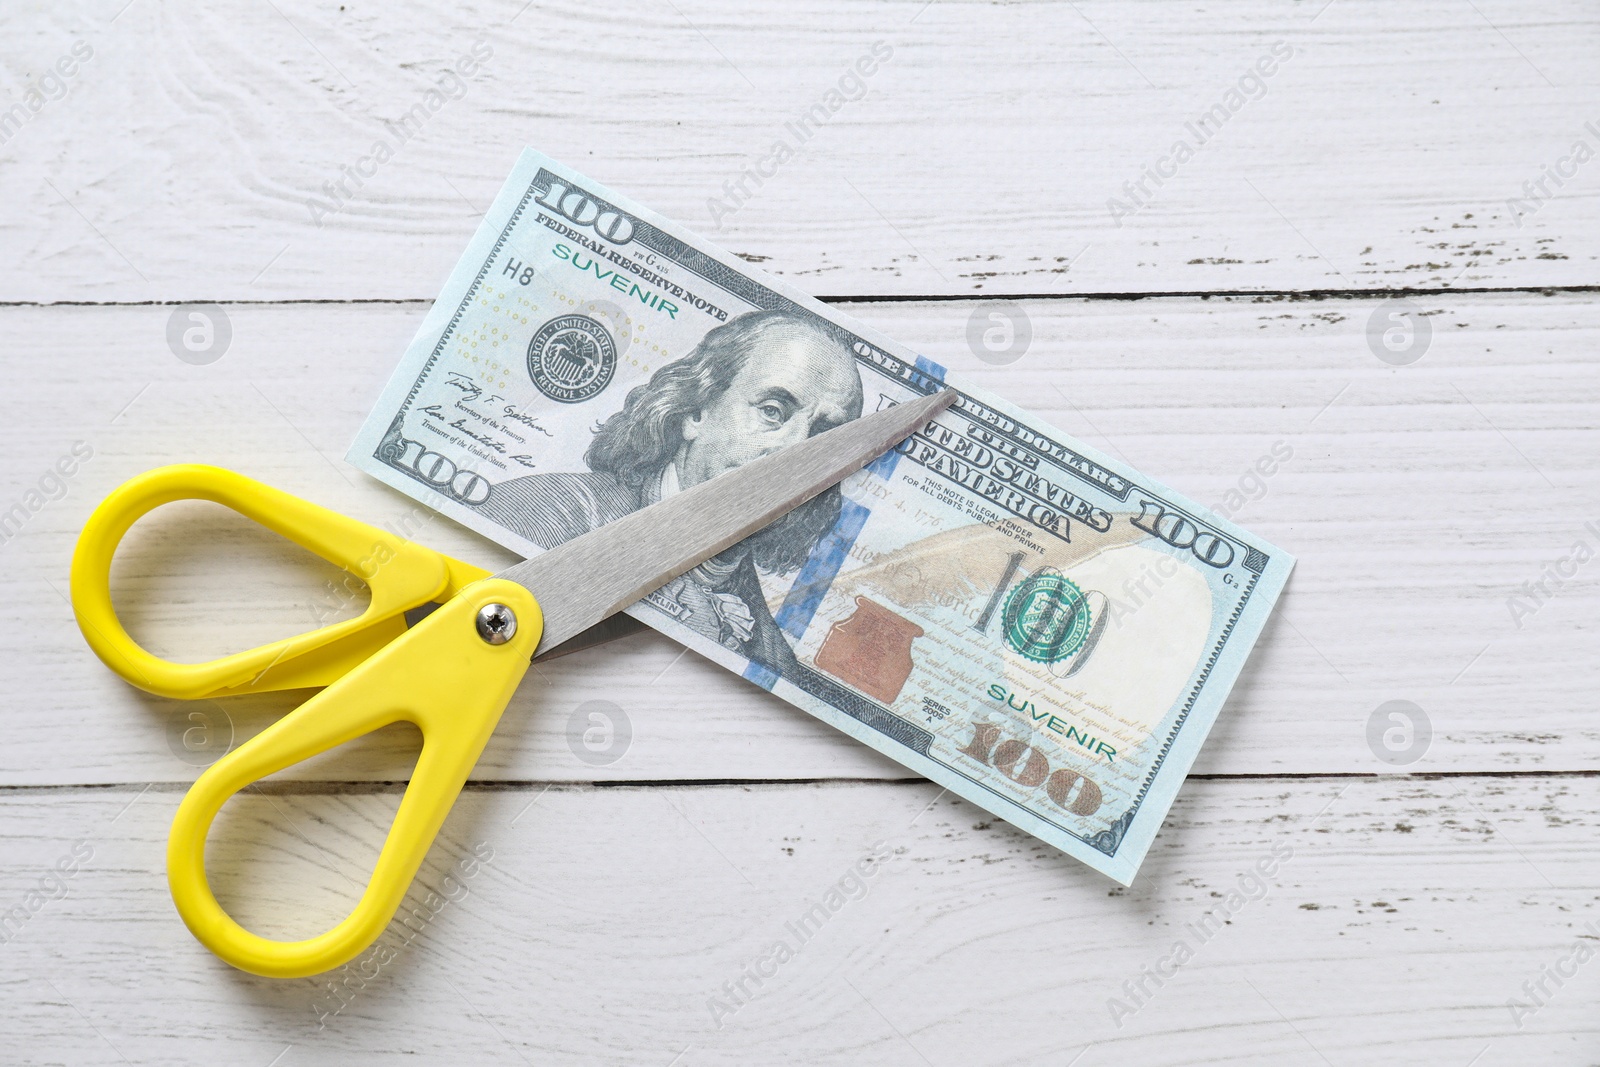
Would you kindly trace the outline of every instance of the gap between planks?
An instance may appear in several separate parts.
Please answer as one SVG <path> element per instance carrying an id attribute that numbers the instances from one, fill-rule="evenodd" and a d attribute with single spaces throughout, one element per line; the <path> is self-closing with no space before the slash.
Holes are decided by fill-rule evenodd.
<path id="1" fill-rule="evenodd" d="M 578 779 L 522 780 L 468 780 L 461 790 L 465 793 L 510 793 L 552 789 L 709 789 L 735 787 L 864 786 L 910 786 L 935 783 L 927 778 L 814 777 L 810 778 L 757 778 L 596 780 Z M 1337 780 L 1390 780 L 1413 783 L 1468 779 L 1586 779 L 1600 777 L 1600 769 L 1584 770 L 1452 771 L 1402 775 L 1357 772 L 1244 774 L 1191 774 L 1184 781 L 1255 782 Z M 390 794 L 404 792 L 410 780 L 353 780 L 325 779 L 253 783 L 248 790 L 269 795 Z M 0 797 L 55 793 L 186 792 L 194 783 L 180 779 L 143 782 L 27 784 L 0 784 Z"/>
<path id="2" fill-rule="evenodd" d="M 819 294 L 813 298 L 825 304 L 996 302 L 1002 301 L 1129 302 L 1160 299 L 1247 300 L 1256 302 L 1346 300 L 1443 296 L 1600 294 L 1600 284 L 1519 286 L 1332 288 L 1294 289 L 1122 291 L 1075 293 L 1030 292 L 967 294 Z M 156 299 L 139 301 L 37 300 L 0 300 L 0 308 L 183 306 L 189 304 L 206 303 L 229 306 L 358 305 L 432 305 L 434 297 L 369 297 L 365 298 L 291 298 L 271 300 L 250 300 L 231 298 Z"/>

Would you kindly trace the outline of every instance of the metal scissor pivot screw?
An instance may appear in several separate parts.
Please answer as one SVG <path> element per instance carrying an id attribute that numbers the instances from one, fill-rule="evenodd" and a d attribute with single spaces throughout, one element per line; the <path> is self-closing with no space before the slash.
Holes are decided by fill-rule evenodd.
<path id="1" fill-rule="evenodd" d="M 511 640 L 517 629 L 517 619 L 510 607 L 499 603 L 491 603 L 480 608 L 476 616 L 475 623 L 478 634 L 489 645 L 501 645 Z"/>

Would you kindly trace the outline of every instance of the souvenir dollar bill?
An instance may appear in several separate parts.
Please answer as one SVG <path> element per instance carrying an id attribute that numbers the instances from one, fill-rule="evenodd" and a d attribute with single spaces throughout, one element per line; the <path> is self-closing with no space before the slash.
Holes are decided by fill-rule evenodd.
<path id="1" fill-rule="evenodd" d="M 948 386 L 960 394 L 955 405 L 862 472 L 630 608 L 634 617 L 1122 883 L 1129 884 L 1289 575 L 1293 558 L 1191 501 L 561 164 L 531 150 L 523 154 L 348 453 L 354 465 L 513 550 L 531 556 L 747 461 L 870 411 Z"/>

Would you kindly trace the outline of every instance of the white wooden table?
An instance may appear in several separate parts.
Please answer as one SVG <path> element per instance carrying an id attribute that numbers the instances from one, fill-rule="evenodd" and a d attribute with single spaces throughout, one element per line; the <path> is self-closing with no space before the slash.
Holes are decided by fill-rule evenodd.
<path id="1" fill-rule="evenodd" d="M 1600 10 L 1582 0 L 911 2 L 529 4 L 96 1 L 7 6 L 1 30 L 0 179 L 0 327 L 7 338 L 0 509 L 14 516 L 0 547 L 0 1062 L 23 1064 L 993 1064 L 1519 1065 L 1600 1063 L 1600 647 L 1600 433 L 1600 64 Z M 137 693 L 103 668 L 79 638 L 64 593 L 74 535 L 96 500 L 127 477 L 171 460 L 217 462 L 378 524 L 410 513 L 411 503 L 343 465 L 340 455 L 522 145 L 568 161 L 1201 500 L 1248 490 L 1235 518 L 1301 558 L 1292 582 L 1138 879 L 1127 891 L 653 634 L 540 666 L 520 691 L 388 940 L 395 957 L 376 971 L 279 982 L 236 973 L 193 942 L 169 904 L 162 862 L 167 823 L 196 766 L 178 756 L 190 706 Z M 219 894 L 249 926 L 279 937 L 320 931 L 353 903 L 397 803 L 417 738 L 396 730 L 233 802 L 212 839 Z M 172 507 L 133 531 L 114 579 L 133 630 L 156 651 L 212 655 L 312 626 L 338 573 L 218 509 Z M 893 56 L 736 212 L 708 205 L 877 40 Z M 308 209 L 479 40 L 493 55 L 332 215 Z M 795 957 L 755 984 L 744 970 L 862 858 L 876 871 Z M 610 700 L 631 722 L 632 741 L 610 766 L 580 762 L 568 741 L 573 708 Z M 1023 308 L 1033 341 L 1012 363 L 982 362 L 966 342 L 968 316 L 1006 298 Z M 233 338 L 215 363 L 180 362 L 165 339 L 179 305 L 219 301 Z M 1432 727 L 1408 764 L 1385 763 L 1368 721 L 1393 700 L 1411 701 Z M 1411 363 L 1380 361 L 1368 338 L 1403 295 L 1432 335 Z M 295 703 L 296 693 L 205 706 L 213 728 L 244 740 Z M 490 567 L 507 554 L 440 519 L 417 538 Z M 1227 118 L 1180 163 L 1171 149 L 1216 104 Z M 1293 452 L 1268 479 L 1250 473 L 1277 445 Z M 1202 940 L 1193 929 L 1221 904 L 1230 921 Z"/>

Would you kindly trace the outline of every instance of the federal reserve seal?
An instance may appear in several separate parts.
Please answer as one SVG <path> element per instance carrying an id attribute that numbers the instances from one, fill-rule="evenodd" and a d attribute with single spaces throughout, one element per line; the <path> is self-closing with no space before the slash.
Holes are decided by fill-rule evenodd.
<path id="1" fill-rule="evenodd" d="M 535 334 L 529 345 L 527 357 L 528 370 L 533 384 L 547 397 L 560 403 L 577 403 L 593 397 L 603 391 L 612 379 L 617 361 L 617 352 L 611 335 L 599 321 L 582 315 L 563 315 L 546 322 Z"/>
<path id="2" fill-rule="evenodd" d="M 1035 574 L 1019 584 L 1007 599 L 1004 610 L 1003 627 L 1005 641 L 1012 650 L 1034 662 L 1053 663 L 1074 655 L 1084 644 L 1091 632 L 1091 612 L 1082 591 L 1074 583 L 1057 573 L 1046 571 Z"/>

